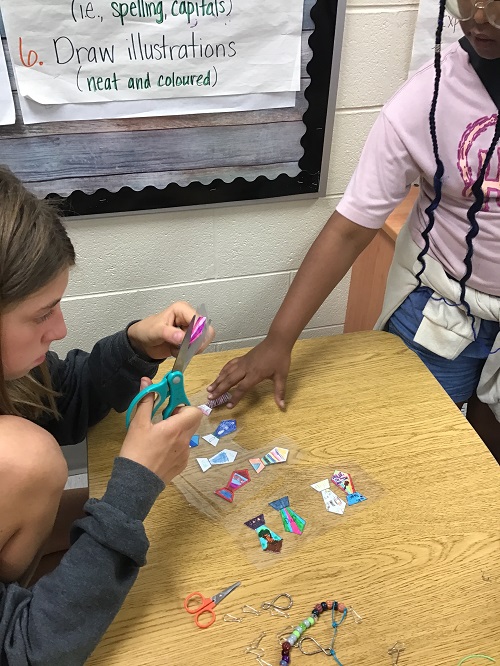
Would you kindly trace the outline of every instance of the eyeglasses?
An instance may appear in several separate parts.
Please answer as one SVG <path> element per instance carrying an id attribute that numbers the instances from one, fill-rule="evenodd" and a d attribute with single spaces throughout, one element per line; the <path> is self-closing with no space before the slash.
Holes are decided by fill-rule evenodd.
<path id="1" fill-rule="evenodd" d="M 500 0 L 480 0 L 476 2 L 469 0 L 446 0 L 446 8 L 449 13 L 460 21 L 464 21 L 472 19 L 478 9 L 483 10 L 489 23 L 495 27 L 500 29 Z"/>

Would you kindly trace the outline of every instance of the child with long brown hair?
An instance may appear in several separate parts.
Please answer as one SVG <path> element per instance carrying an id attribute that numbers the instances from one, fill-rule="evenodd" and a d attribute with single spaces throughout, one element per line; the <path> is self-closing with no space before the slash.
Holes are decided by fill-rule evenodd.
<path id="1" fill-rule="evenodd" d="M 190 439 L 200 423 L 201 411 L 185 406 L 167 420 L 152 424 L 153 396 L 142 400 L 126 436 L 102 500 L 90 499 L 85 506 L 86 516 L 73 524 L 71 546 L 58 567 L 28 589 L 17 582 L 28 579 L 52 529 L 69 472 L 59 446 L 81 442 L 88 430 L 111 410 L 124 411 L 136 393 L 151 381 L 161 360 L 172 355 L 195 311 L 186 303 L 176 303 L 160 313 L 130 324 L 127 329 L 99 341 L 89 353 L 74 349 L 63 361 L 48 349 L 53 341 L 65 338 L 66 328 L 60 305 L 76 254 L 54 207 L 30 194 L 10 171 L 0 167 L 0 617 L 0 663 L 12 665 L 74 666 L 84 663 L 115 616 L 143 564 L 149 546 L 142 523 L 160 492 L 187 464 Z"/>

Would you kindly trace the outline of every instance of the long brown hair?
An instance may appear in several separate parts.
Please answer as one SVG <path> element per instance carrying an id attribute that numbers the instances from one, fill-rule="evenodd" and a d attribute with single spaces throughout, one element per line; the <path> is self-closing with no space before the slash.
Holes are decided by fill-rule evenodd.
<path id="1" fill-rule="evenodd" d="M 47 201 L 41 200 L 27 190 L 18 178 L 8 168 L 0 166 L 0 327 L 3 313 L 11 309 L 46 285 L 65 269 L 75 264 L 74 249 L 54 206 Z M 57 416 L 55 393 L 52 389 L 49 372 L 46 362 L 23 378 L 10 381 L 5 381 L 2 364 L 0 362 L 0 414 L 11 414 L 33 419 L 45 412 Z"/>

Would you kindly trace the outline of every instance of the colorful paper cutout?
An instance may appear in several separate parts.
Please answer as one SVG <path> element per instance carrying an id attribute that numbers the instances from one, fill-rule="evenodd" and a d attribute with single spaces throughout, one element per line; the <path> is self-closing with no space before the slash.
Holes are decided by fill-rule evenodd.
<path id="1" fill-rule="evenodd" d="M 333 492 L 330 488 L 330 483 L 329 479 L 326 479 L 311 485 L 311 487 L 319 492 L 321 492 L 327 511 L 341 515 L 345 512 L 346 503 Z"/>
<path id="2" fill-rule="evenodd" d="M 198 407 L 203 413 L 204 415 L 209 416 L 210 416 L 212 409 L 207 404 L 203 404 L 198 406 Z"/>
<path id="3" fill-rule="evenodd" d="M 229 482 L 225 487 L 215 490 L 215 494 L 229 502 L 233 502 L 234 498 L 234 492 L 250 481 L 250 476 L 247 469 L 240 470 L 235 470 L 231 475 Z"/>
<path id="4" fill-rule="evenodd" d="M 203 473 L 204 472 L 211 468 L 211 464 L 207 458 L 196 458 L 197 461 Z"/>
<path id="5" fill-rule="evenodd" d="M 236 420 L 232 419 L 228 419 L 230 420 L 225 420 L 221 421 L 217 428 L 214 432 L 214 436 L 220 439 L 221 438 L 237 430 Z"/>
<path id="6" fill-rule="evenodd" d="M 335 470 L 333 474 L 331 479 L 333 483 L 343 490 L 347 494 L 354 492 L 354 487 L 351 475 L 349 473 L 345 473 L 339 470 Z"/>
<path id="7" fill-rule="evenodd" d="M 226 392 L 217 398 L 212 400 L 207 400 L 207 406 L 213 409 L 222 405 L 226 404 L 230 401 L 232 397 L 230 393 Z"/>
<path id="8" fill-rule="evenodd" d="M 203 436 L 202 439 L 210 444 L 215 447 L 218 443 L 219 442 L 219 438 L 215 437 L 213 434 L 210 434 Z"/>
<path id="9" fill-rule="evenodd" d="M 207 323 L 207 317 L 201 315 L 196 321 L 191 333 L 190 342 L 191 345 L 194 342 L 203 334 L 205 327 Z"/>
<path id="10" fill-rule="evenodd" d="M 265 467 L 265 466 L 260 458 L 251 458 L 253 459 L 249 459 L 249 461 L 251 465 L 257 473 L 260 473 Z"/>
<path id="11" fill-rule="evenodd" d="M 269 452 L 269 453 L 265 455 L 262 459 L 265 465 L 286 462 L 288 456 L 289 450 L 284 448 L 276 447 Z"/>
<path id="12" fill-rule="evenodd" d="M 261 458 L 253 458 L 248 460 L 254 469 L 258 474 L 268 465 L 286 462 L 290 450 L 284 448 L 278 447 L 274 447 L 271 451 Z"/>
<path id="13" fill-rule="evenodd" d="M 303 533 L 306 521 L 297 514 L 290 508 L 288 495 L 283 497 L 268 504 L 279 512 L 281 517 L 285 531 L 294 533 L 299 535 Z"/>
<path id="14" fill-rule="evenodd" d="M 335 470 L 332 476 L 333 483 L 346 492 L 346 499 L 349 506 L 365 501 L 367 498 L 358 492 L 355 491 L 354 484 L 351 475 L 348 473 L 343 472 L 339 470 Z"/>
<path id="15" fill-rule="evenodd" d="M 220 422 L 220 423 L 214 433 L 203 436 L 203 439 L 209 443 L 213 446 L 217 446 L 219 439 L 233 432 L 237 429 L 236 420 L 224 420 Z"/>
<path id="16" fill-rule="evenodd" d="M 192 448 L 197 447 L 199 444 L 199 435 L 193 435 L 193 436 L 190 441 L 189 446 Z"/>
<path id="17" fill-rule="evenodd" d="M 209 459 L 212 465 L 231 463 L 235 460 L 237 456 L 237 452 L 232 450 L 227 449 L 223 449 L 215 455 Z"/>
<path id="18" fill-rule="evenodd" d="M 363 495 L 358 492 L 354 492 L 347 495 L 346 498 L 347 504 L 350 506 L 364 501 L 368 499 Z"/>
<path id="19" fill-rule="evenodd" d="M 228 449 L 224 449 L 219 452 L 210 458 L 197 458 L 197 462 L 199 463 L 201 468 L 203 472 L 207 471 L 212 465 L 218 465 L 230 463 L 234 462 L 237 456 L 237 452 Z"/>
<path id="20" fill-rule="evenodd" d="M 264 516 L 265 515 L 261 514 L 243 524 L 256 531 L 259 538 L 260 543 L 263 550 L 276 553 L 280 553 L 283 543 L 282 538 L 266 526 Z"/>

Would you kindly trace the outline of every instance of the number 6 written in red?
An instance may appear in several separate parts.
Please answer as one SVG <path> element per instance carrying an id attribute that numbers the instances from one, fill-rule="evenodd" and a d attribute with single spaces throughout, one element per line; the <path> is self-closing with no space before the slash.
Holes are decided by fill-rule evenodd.
<path id="1" fill-rule="evenodd" d="M 22 37 L 19 37 L 19 54 L 22 65 L 29 68 L 33 67 L 37 63 L 41 66 L 43 65 L 43 61 L 39 60 L 39 57 L 37 52 L 33 50 L 29 50 L 27 54 L 26 59 L 23 50 L 23 44 Z"/>

